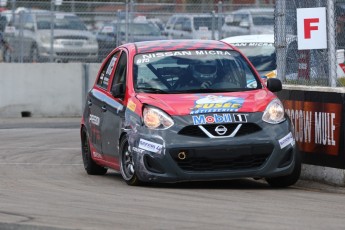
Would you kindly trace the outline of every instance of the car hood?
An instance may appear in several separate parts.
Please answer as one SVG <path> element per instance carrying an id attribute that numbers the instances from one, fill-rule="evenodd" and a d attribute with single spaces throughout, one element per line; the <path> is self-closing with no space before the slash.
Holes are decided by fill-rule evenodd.
<path id="1" fill-rule="evenodd" d="M 257 90 L 242 92 L 219 93 L 199 94 L 147 94 L 142 93 L 135 95 L 142 103 L 157 107 L 163 110 L 172 116 L 180 116 L 192 114 L 217 113 L 230 112 L 263 112 L 270 101 L 276 97 L 274 94 L 266 89 Z"/>
<path id="2" fill-rule="evenodd" d="M 68 38 L 72 39 L 81 38 L 90 39 L 95 38 L 95 35 L 90 32 L 91 31 L 79 30 L 66 30 L 54 29 L 54 38 Z M 42 36 L 51 36 L 51 30 L 39 30 L 38 33 Z"/>

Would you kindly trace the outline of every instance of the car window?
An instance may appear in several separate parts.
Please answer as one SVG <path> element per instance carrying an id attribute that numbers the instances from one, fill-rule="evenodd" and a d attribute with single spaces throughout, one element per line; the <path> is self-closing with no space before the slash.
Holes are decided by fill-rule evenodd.
<path id="1" fill-rule="evenodd" d="M 274 21 L 275 23 L 274 16 L 275 15 L 268 15 L 270 14 L 263 15 L 265 14 L 262 14 L 258 15 L 254 15 L 252 16 L 253 24 L 259 26 L 274 26 Z"/>
<path id="2" fill-rule="evenodd" d="M 134 87 L 138 92 L 175 93 L 198 92 L 203 92 L 202 85 L 207 82 L 207 87 L 211 92 L 244 91 L 259 88 L 261 88 L 261 85 L 251 68 L 239 52 L 231 50 L 190 50 L 182 51 L 168 52 L 164 53 L 160 52 L 135 55 L 134 63 Z"/>
<path id="3" fill-rule="evenodd" d="M 54 19 L 54 29 L 76 30 L 87 30 L 86 26 L 77 16 L 69 15 L 56 15 Z M 51 16 L 49 15 L 37 15 L 37 27 L 39 30 L 43 30 L 50 29 L 51 21 Z"/>
<path id="4" fill-rule="evenodd" d="M 216 27 L 218 26 L 218 17 L 213 17 L 215 18 L 209 17 L 194 17 L 193 22 L 195 30 L 200 30 L 202 28 L 207 28 L 208 30 L 212 30 L 212 26 L 213 24 L 215 28 Z M 223 21 L 225 20 L 223 19 L 222 19 Z M 222 23 L 223 25 L 223 22 Z"/>
<path id="5" fill-rule="evenodd" d="M 126 82 L 127 64 L 127 54 L 124 52 L 122 52 L 120 58 L 116 67 L 115 73 L 113 81 L 113 85 L 121 83 L 125 83 Z"/>
<path id="6" fill-rule="evenodd" d="M 248 22 L 249 24 L 249 15 L 247 14 L 234 14 L 233 19 L 233 20 L 230 24 L 234 26 L 239 26 L 241 22 Z"/>
<path id="7" fill-rule="evenodd" d="M 117 52 L 109 58 L 101 71 L 101 72 L 97 81 L 97 86 L 98 86 L 105 89 L 108 87 L 110 77 L 112 73 L 117 59 L 119 54 L 119 52 Z"/>
<path id="8" fill-rule="evenodd" d="M 177 19 L 177 17 L 173 16 L 172 17 L 171 16 L 166 24 L 165 30 L 166 29 L 171 29 L 171 28 Z"/>
<path id="9" fill-rule="evenodd" d="M 182 30 L 184 23 L 189 19 L 185 17 L 181 17 L 177 19 L 173 29 L 176 30 Z"/>
<path id="10" fill-rule="evenodd" d="M 276 57 L 275 48 L 273 43 L 258 42 L 244 43 L 238 42 L 240 43 L 232 43 L 232 44 L 240 49 L 243 54 L 245 54 L 254 66 L 258 71 L 271 71 L 276 69 Z"/>

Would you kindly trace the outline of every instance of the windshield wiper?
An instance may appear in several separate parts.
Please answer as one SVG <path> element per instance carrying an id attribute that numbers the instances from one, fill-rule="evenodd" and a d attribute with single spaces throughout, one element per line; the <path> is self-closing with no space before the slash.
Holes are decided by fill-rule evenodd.
<path id="1" fill-rule="evenodd" d="M 227 88 L 221 89 L 213 89 L 208 88 L 204 89 L 196 89 L 182 90 L 172 91 L 169 93 L 209 93 L 226 92 L 235 92 L 240 90 L 236 89 L 225 89 Z"/>
<path id="2" fill-rule="evenodd" d="M 135 88 L 138 90 L 144 92 L 156 93 L 160 93 L 165 94 L 169 92 L 160 89 L 148 87 L 138 87 L 140 88 Z"/>

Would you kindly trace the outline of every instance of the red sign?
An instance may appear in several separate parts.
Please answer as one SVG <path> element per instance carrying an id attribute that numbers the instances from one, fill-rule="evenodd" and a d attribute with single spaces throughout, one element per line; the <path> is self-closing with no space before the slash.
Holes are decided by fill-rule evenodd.
<path id="1" fill-rule="evenodd" d="M 306 39 L 310 39 L 311 37 L 311 31 L 314 30 L 318 30 L 318 26 L 312 26 L 312 23 L 319 23 L 319 18 L 308 18 L 304 19 L 304 38 Z"/>

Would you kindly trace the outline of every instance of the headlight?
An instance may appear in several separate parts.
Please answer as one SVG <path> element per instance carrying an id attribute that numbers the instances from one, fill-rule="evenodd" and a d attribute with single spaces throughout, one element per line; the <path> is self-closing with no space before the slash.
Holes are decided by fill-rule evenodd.
<path id="1" fill-rule="evenodd" d="M 280 100 L 279 99 L 275 99 L 271 101 L 268 106 L 267 106 L 262 118 L 265 122 L 273 124 L 277 124 L 282 122 L 285 120 L 284 109 L 284 108 Z"/>
<path id="2" fill-rule="evenodd" d="M 143 111 L 143 118 L 145 126 L 150 129 L 166 129 L 171 127 L 174 123 L 171 117 L 161 110 L 156 108 L 150 107 L 145 107 Z"/>

